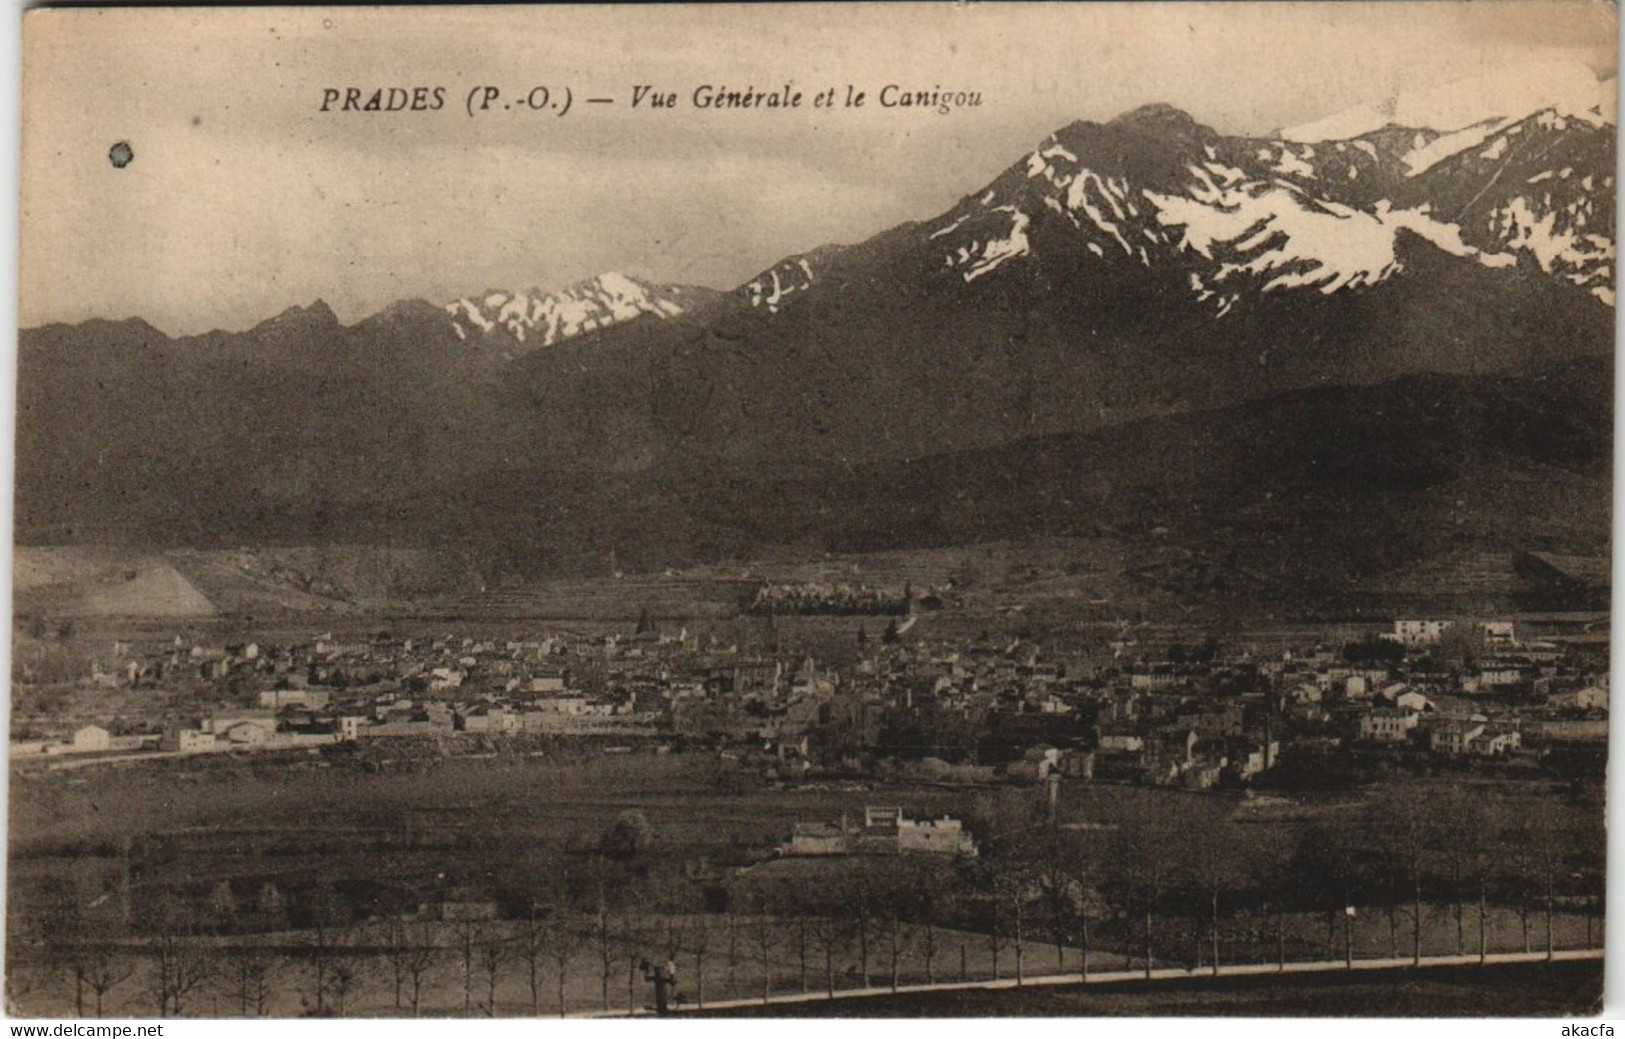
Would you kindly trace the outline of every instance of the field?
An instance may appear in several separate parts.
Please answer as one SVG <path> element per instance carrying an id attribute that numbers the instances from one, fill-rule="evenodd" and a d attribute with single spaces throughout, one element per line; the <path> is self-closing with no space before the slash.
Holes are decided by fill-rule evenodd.
<path id="1" fill-rule="evenodd" d="M 797 918 L 753 913 L 744 890 L 832 890 L 851 867 L 843 860 L 766 860 L 796 822 L 858 817 L 868 804 L 898 805 L 913 814 L 983 819 L 1033 813 L 1042 799 L 1032 787 L 969 788 L 859 778 L 788 790 L 747 778 L 713 755 L 694 752 L 604 754 L 601 747 L 562 742 L 543 752 L 458 754 L 432 740 L 402 743 L 393 754 L 282 753 L 90 769 L 67 774 L 12 770 L 9 903 L 14 937 L 7 976 L 18 1012 L 59 1012 L 71 995 L 35 940 L 51 926 L 51 912 L 77 914 L 103 948 L 135 964 L 109 999 L 129 1013 L 150 1013 L 154 906 L 183 903 L 208 922 L 197 937 L 231 965 L 254 949 L 288 966 L 266 1013 L 313 1012 L 310 972 L 319 948 L 348 961 L 355 974 L 346 1014 L 396 1015 L 389 921 L 413 918 L 442 899 L 490 900 L 501 919 L 469 929 L 448 921 L 415 925 L 414 942 L 433 949 L 419 1001 L 424 1014 L 531 1014 L 528 970 L 514 956 L 527 906 L 567 897 L 575 904 L 562 999 L 569 1013 L 640 1006 L 650 998 L 639 961 L 676 959 L 685 999 L 727 1000 L 780 991 L 863 988 L 861 945 L 849 929 L 825 951 Z M 1057 826 L 1106 850 L 1119 821 L 1192 809 L 1234 816 L 1250 844 L 1286 846 L 1305 826 L 1353 824 L 1364 793 L 1263 803 L 1139 787 L 1067 786 L 1057 806 Z M 1358 958 L 1381 958 L 1406 949 L 1405 924 L 1374 910 L 1330 929 L 1323 914 L 1293 913 L 1278 921 L 1235 916 L 1221 939 L 1221 961 L 1238 963 L 1341 957 L 1348 937 Z M 1018 956 L 1013 939 L 939 926 L 927 965 L 925 930 L 898 923 L 897 972 L 901 983 L 1014 976 Z M 1544 921 L 1490 906 L 1485 941 L 1491 952 L 1543 947 Z M 1180 966 L 1210 955 L 1195 920 L 1170 915 L 1158 921 L 1158 965 Z M 1034 925 L 1019 957 L 1028 976 L 1079 971 L 1082 952 L 1070 941 L 1057 950 Z M 623 813 L 636 810 L 647 820 L 653 840 L 638 858 L 622 862 L 601 855 L 600 838 Z M 1090 958 L 1093 969 L 1132 967 L 1139 954 L 1131 921 L 1104 926 Z M 1484 783 L 1477 792 L 1527 812 L 1564 796 L 1559 787 Z M 1566 903 L 1553 921 L 1557 948 L 1585 947 L 1601 933 L 1600 922 Z M 1424 953 L 1457 952 L 1456 922 L 1447 906 L 1428 905 L 1424 917 Z M 346 908 L 340 937 L 320 937 L 307 906 L 335 894 Z M 892 968 L 890 934 L 879 920 L 868 953 L 870 982 L 886 985 Z M 236 1013 L 233 996 L 220 980 L 194 998 L 187 1013 Z M 545 1014 L 558 1010 L 558 968 L 550 960 L 541 965 L 538 1003 Z M 269 885 L 287 905 L 272 921 L 254 902 Z M 1431 797 L 1457 782 L 1415 781 L 1417 793 Z M 1476 951 L 1476 909 L 1467 908 L 1464 942 Z M 482 974 L 480 948 L 493 952 L 494 985 Z M 1285 940 L 1265 936 L 1279 921 Z"/>

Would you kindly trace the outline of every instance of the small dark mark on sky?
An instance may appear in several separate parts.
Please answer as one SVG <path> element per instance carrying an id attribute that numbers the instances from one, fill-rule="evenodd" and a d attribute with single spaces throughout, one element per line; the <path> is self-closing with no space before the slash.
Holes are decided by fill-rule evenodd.
<path id="1" fill-rule="evenodd" d="M 108 154 L 109 160 L 115 168 L 121 169 L 128 165 L 134 158 L 133 150 L 127 141 L 119 141 L 111 147 Z"/>
<path id="2" fill-rule="evenodd" d="M 196 126 L 200 126 L 202 122 L 201 115 L 194 115 L 191 119 L 191 125 Z"/>

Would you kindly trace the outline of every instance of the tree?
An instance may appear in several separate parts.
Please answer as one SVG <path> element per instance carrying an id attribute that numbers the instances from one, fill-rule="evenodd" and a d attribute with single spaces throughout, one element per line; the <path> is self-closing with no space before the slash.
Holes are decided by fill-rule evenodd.
<path id="1" fill-rule="evenodd" d="M 1367 879 L 1362 870 L 1358 847 L 1358 835 L 1336 826 L 1316 825 L 1301 831 L 1291 867 L 1305 904 L 1321 911 L 1326 922 L 1327 932 L 1326 957 L 1335 957 L 1340 924 L 1345 962 L 1352 964 L 1352 935 L 1353 913 Z"/>
<path id="2" fill-rule="evenodd" d="M 392 989 L 393 1006 L 397 1011 L 403 1008 L 403 994 L 409 975 L 406 964 L 411 945 L 406 922 L 393 918 L 384 922 L 379 930 L 377 944 L 382 950 L 389 970 Z"/>
<path id="3" fill-rule="evenodd" d="M 106 947 L 89 950 L 82 969 L 85 984 L 94 995 L 94 1013 L 98 1019 L 103 1017 L 107 998 L 111 991 L 133 975 L 135 968 L 134 962 L 118 954 L 115 950 Z"/>
<path id="4" fill-rule="evenodd" d="M 1079 878 L 1080 873 L 1087 874 L 1077 856 L 1059 834 L 1050 833 L 1040 846 L 1040 852 L 1032 861 L 1032 874 L 1041 925 L 1054 946 L 1057 971 L 1063 971 L 1065 966 L 1064 955 L 1066 944 L 1076 932 L 1083 894 Z"/>
<path id="5" fill-rule="evenodd" d="M 566 985 L 569 966 L 573 959 L 579 939 L 563 908 L 559 907 L 546 918 L 545 936 L 546 944 L 555 968 L 556 989 L 558 1013 L 561 1018 L 566 1014 Z"/>
<path id="6" fill-rule="evenodd" d="M 634 808 L 620 813 L 616 820 L 604 833 L 601 840 L 601 847 L 605 854 L 618 859 L 630 859 L 645 851 L 654 841 L 654 831 L 643 812 Z"/>
<path id="7" fill-rule="evenodd" d="M 425 981 L 440 961 L 440 950 L 435 932 L 430 923 L 422 922 L 417 925 L 414 932 L 409 936 L 401 954 L 401 965 L 408 983 L 409 999 L 414 1018 L 419 1015 L 421 1007 L 421 997 Z"/>
<path id="8" fill-rule="evenodd" d="M 526 966 L 528 987 L 531 998 L 531 1016 L 540 1016 L 540 969 L 541 963 L 548 950 L 548 931 L 545 923 L 539 915 L 537 906 L 532 902 L 529 913 L 520 923 L 514 937 L 515 956 Z"/>
<path id="9" fill-rule="evenodd" d="M 694 957 L 696 1006 L 703 1009 L 704 1003 L 704 970 L 707 958 L 713 947 L 715 939 L 715 935 L 708 912 L 701 911 L 693 916 L 686 930 L 687 940 Z"/>
<path id="10" fill-rule="evenodd" d="M 1143 812 L 1124 819 L 1114 837 L 1108 861 L 1112 871 L 1107 880 L 1108 897 L 1127 916 L 1138 916 L 1142 921 L 1142 957 L 1145 976 L 1150 978 L 1155 962 L 1155 920 L 1170 887 L 1172 876 L 1171 864 L 1182 844 L 1182 837 L 1163 815 Z"/>
<path id="11" fill-rule="evenodd" d="M 159 1017 L 182 1017 L 190 997 L 213 976 L 215 962 L 209 950 L 203 947 L 192 932 L 192 912 L 176 895 L 167 893 L 159 899 L 153 911 L 153 920 L 157 934 L 156 938 L 149 946 L 156 961 L 151 976 L 154 1003 Z"/>
<path id="12" fill-rule="evenodd" d="M 724 922 L 726 938 L 726 946 L 727 986 L 730 997 L 738 998 L 739 993 L 737 980 L 740 963 L 740 928 L 737 916 L 730 908 L 724 915 Z"/>
<path id="13" fill-rule="evenodd" d="M 240 1017 L 263 1016 L 267 1013 L 273 991 L 272 980 L 280 960 L 271 950 L 249 941 L 232 954 L 228 969 L 228 997 L 235 1003 Z"/>
<path id="14" fill-rule="evenodd" d="M 1211 972 L 1217 977 L 1221 956 L 1221 916 L 1233 909 L 1227 901 L 1238 886 L 1237 879 L 1246 870 L 1243 854 L 1246 844 L 1236 825 L 1228 815 L 1207 811 L 1204 803 L 1203 810 L 1192 813 L 1186 821 L 1188 835 L 1182 865 L 1192 887 L 1198 892 L 1205 908 L 1211 948 Z"/>
<path id="15" fill-rule="evenodd" d="M 755 919 L 751 929 L 750 944 L 753 957 L 760 966 L 762 974 L 762 997 L 764 1004 L 770 1001 L 773 970 L 773 955 L 777 942 L 777 928 L 779 924 L 779 915 L 764 895 L 758 895 L 755 907 Z"/>
<path id="16" fill-rule="evenodd" d="M 223 880 L 216 883 L 211 890 L 206 903 L 207 916 L 210 927 L 218 933 L 226 933 L 235 927 L 239 910 L 238 902 L 228 882 Z"/>
<path id="17" fill-rule="evenodd" d="M 1448 667 L 1459 669 L 1479 660 L 1489 651 L 1486 632 L 1477 623 L 1458 621 L 1442 631 L 1438 642 L 1431 651 L 1433 657 Z"/>
<path id="18" fill-rule="evenodd" d="M 598 904 L 594 922 L 594 937 L 598 951 L 601 970 L 600 976 L 602 1008 L 607 1011 L 610 1007 L 610 981 L 612 973 L 613 947 L 613 926 L 601 875 L 599 885 Z"/>
<path id="19" fill-rule="evenodd" d="M 867 863 L 858 860 L 847 873 L 849 884 L 846 903 L 858 942 L 859 954 L 859 974 L 862 988 L 871 988 L 870 964 L 871 938 L 874 934 L 878 899 L 874 873 Z"/>
<path id="20" fill-rule="evenodd" d="M 952 914 L 960 893 L 957 874 L 951 865 L 935 861 L 927 857 L 915 865 L 909 888 L 911 895 L 908 905 L 911 918 L 920 925 L 919 942 L 927 984 L 935 983 L 935 963 L 941 948 L 940 920 Z"/>
<path id="21" fill-rule="evenodd" d="M 354 933 L 345 928 L 338 935 L 326 955 L 327 965 L 326 975 L 327 993 L 326 1003 L 338 1017 L 345 1017 L 351 1001 L 359 991 L 367 976 L 368 961 L 356 946 Z"/>
<path id="22" fill-rule="evenodd" d="M 477 941 L 477 954 L 479 970 L 485 985 L 486 1002 L 485 1009 L 487 1016 L 496 1017 L 496 988 L 502 972 L 512 957 L 513 949 L 508 938 L 489 925 L 478 928 Z"/>
<path id="23" fill-rule="evenodd" d="M 323 884 L 312 890 L 305 905 L 309 928 L 307 942 L 310 948 L 307 967 L 310 975 L 314 1000 L 314 1013 L 324 1016 L 328 1011 L 328 1003 L 332 990 L 332 979 L 328 976 L 334 960 L 340 955 L 339 947 L 344 937 L 344 932 L 352 920 L 352 911 L 347 901 L 329 885 Z"/>
<path id="24" fill-rule="evenodd" d="M 1422 931 L 1423 921 L 1424 876 L 1428 858 L 1431 824 L 1426 803 L 1420 793 L 1411 788 L 1387 788 L 1369 803 L 1367 830 L 1373 837 L 1377 853 L 1384 868 L 1401 878 L 1411 904 L 1413 963 L 1420 965 L 1423 953 Z"/>
<path id="25" fill-rule="evenodd" d="M 472 994 L 477 942 L 480 935 L 480 929 L 477 921 L 466 919 L 458 919 L 452 923 L 452 935 L 458 955 L 462 982 L 463 1010 L 465 1014 L 471 1011 L 473 1005 Z"/>
<path id="26" fill-rule="evenodd" d="M 833 887 L 826 885 L 805 894 L 802 913 L 811 915 L 810 937 L 823 962 L 827 997 L 833 999 L 835 992 L 835 959 L 845 944 L 846 934 L 843 899 Z"/>
<path id="27" fill-rule="evenodd" d="M 255 899 L 255 911 L 259 918 L 259 926 L 268 930 L 280 929 L 286 922 L 287 899 L 282 892 L 274 883 L 266 882 L 260 886 Z"/>

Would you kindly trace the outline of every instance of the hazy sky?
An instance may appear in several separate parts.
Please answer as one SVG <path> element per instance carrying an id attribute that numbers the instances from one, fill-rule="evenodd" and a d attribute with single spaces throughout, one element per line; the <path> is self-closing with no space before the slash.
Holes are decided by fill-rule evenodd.
<path id="1" fill-rule="evenodd" d="M 20 317 L 23 324 L 140 315 L 172 334 L 245 327 L 290 305 L 324 298 L 349 322 L 404 296 L 443 300 L 489 287 L 559 287 L 604 270 L 730 288 L 789 252 L 864 238 L 902 220 L 930 217 L 977 188 L 1071 119 L 1106 119 L 1145 102 L 1168 101 L 1224 133 L 1263 133 L 1375 99 L 1532 60 L 1573 59 L 1612 75 L 1616 56 L 1614 8 L 1599 1 L 1479 2 L 1094 4 L 1066 6 L 765 6 L 744 8 L 65 10 L 28 13 L 24 31 L 24 127 Z M 445 87 L 439 112 L 320 113 L 324 88 Z M 788 81 L 806 94 L 801 111 L 696 111 L 688 101 L 700 84 L 772 89 Z M 535 85 L 572 88 L 576 105 L 565 117 L 519 110 L 468 117 L 463 97 L 484 83 L 514 95 Z M 982 107 L 949 113 L 879 108 L 873 95 L 885 84 L 981 92 Z M 812 109 L 815 93 L 850 83 L 871 94 L 864 109 Z M 682 108 L 632 111 L 631 88 L 641 83 L 678 93 Z M 136 158 L 117 170 L 107 150 L 128 140 Z M 614 97 L 614 105 L 586 105 L 585 96 Z"/>

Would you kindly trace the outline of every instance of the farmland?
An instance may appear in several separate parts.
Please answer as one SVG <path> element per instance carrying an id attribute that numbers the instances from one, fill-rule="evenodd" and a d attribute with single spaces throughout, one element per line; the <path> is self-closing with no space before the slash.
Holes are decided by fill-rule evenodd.
<path id="1" fill-rule="evenodd" d="M 14 1010 L 40 1014 L 70 998 L 58 965 L 26 937 L 68 906 L 83 906 L 101 953 L 131 964 L 108 997 L 121 1013 L 154 1012 L 153 951 L 166 927 L 151 907 L 190 906 L 192 940 L 229 965 L 282 962 L 290 982 L 253 1005 L 221 975 L 188 997 L 188 1014 L 335 1012 L 332 991 L 318 999 L 309 972 L 319 959 L 354 972 L 338 1009 L 350 1015 L 558 1013 L 640 1008 L 651 998 L 637 964 L 667 957 L 680 966 L 679 994 L 689 1003 L 782 992 L 904 983 L 1079 971 L 1083 954 L 1076 937 L 1048 938 L 1036 920 L 1019 940 L 997 919 L 930 926 L 877 911 L 870 931 L 832 930 L 813 901 L 783 902 L 784 891 L 845 890 L 859 866 L 842 860 L 775 860 L 765 854 L 799 821 L 836 819 L 882 802 L 922 816 L 958 815 L 984 828 L 1032 814 L 1037 795 L 1021 787 L 953 787 L 874 777 L 794 788 L 738 782 L 714 754 L 696 752 L 604 754 L 598 746 L 564 741 L 544 752 L 447 754 L 424 745 L 400 753 L 407 767 L 380 771 L 375 762 L 331 752 L 13 775 L 11 877 L 13 944 L 10 978 Z M 1224 819 L 1257 845 L 1287 848 L 1320 826 L 1352 827 L 1368 806 L 1365 792 L 1300 799 L 1289 806 L 1142 787 L 1067 786 L 1053 824 L 1097 861 L 1121 849 L 1121 829 L 1145 818 Z M 1344 930 L 1313 911 L 1229 915 L 1216 952 L 1227 963 L 1408 953 L 1410 936 L 1404 918 L 1373 909 Z M 1157 920 L 1157 963 L 1210 962 L 1212 943 L 1199 917 L 1179 916 L 1172 901 Z M 1495 904 L 1485 913 L 1484 940 L 1491 951 L 1538 947 L 1546 940 L 1541 918 Z M 1115 922 L 1102 918 L 1089 958 L 1094 970 L 1133 968 L 1142 959 L 1131 916 Z M 1431 900 L 1422 914 L 1422 951 L 1429 956 L 1459 951 L 1463 915 Z M 605 858 L 601 835 L 628 811 L 646 818 L 652 840 L 634 861 Z M 1569 899 L 1552 918 L 1558 948 L 1582 948 L 1601 934 L 1600 922 Z M 491 920 L 427 919 L 422 908 L 446 890 L 495 900 Z M 569 925 L 535 942 L 537 990 L 523 956 L 528 912 L 573 904 Z M 396 989 L 403 942 L 434 951 L 414 997 Z M 1517 812 L 1530 797 L 1550 801 L 1564 793 L 1485 784 L 1481 792 Z M 1084 1012 L 1060 993 L 1036 997 L 1031 1013 Z M 345 905 L 343 927 L 333 927 L 309 908 L 325 897 Z M 941 1005 L 965 1013 L 1001 1011 L 958 995 Z M 284 903 L 272 919 L 253 898 L 272 889 Z M 1474 909 L 1465 915 L 1468 947 L 1478 940 Z M 1144 995 L 1128 993 L 1119 1012 L 1134 1013 Z M 1219 1012 L 1194 997 L 1179 1012 Z M 1413 793 L 1438 794 L 1450 783 L 1420 784 Z M 1293 987 L 1267 998 L 1292 1006 Z"/>

